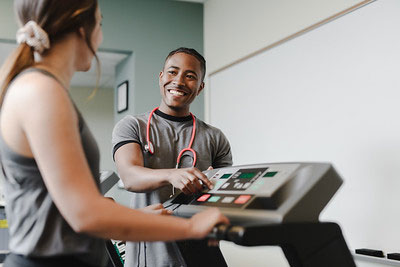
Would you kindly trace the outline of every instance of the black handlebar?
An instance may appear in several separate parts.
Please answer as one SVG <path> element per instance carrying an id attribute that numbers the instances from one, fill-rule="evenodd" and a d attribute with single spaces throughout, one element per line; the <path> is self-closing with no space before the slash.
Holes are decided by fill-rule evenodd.
<path id="1" fill-rule="evenodd" d="M 245 228 L 241 226 L 228 225 L 224 224 L 220 224 L 220 225 L 215 226 L 212 230 L 208 235 L 207 238 L 219 240 L 225 240 L 235 242 L 235 243 L 240 241 L 244 234 L 245 230 Z"/>

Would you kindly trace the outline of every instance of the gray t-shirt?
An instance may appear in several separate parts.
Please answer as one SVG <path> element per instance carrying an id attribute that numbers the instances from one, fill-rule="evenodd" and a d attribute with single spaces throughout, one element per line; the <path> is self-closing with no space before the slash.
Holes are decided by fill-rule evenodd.
<path id="1" fill-rule="evenodd" d="M 11 150 L 0 135 L 0 143 L 1 163 L 6 174 L 5 181 L 6 213 L 9 224 L 10 241 L 9 246 L 11 252 L 33 257 L 70 256 L 75 257 L 84 262 L 94 266 L 105 266 L 107 259 L 104 240 L 84 234 L 76 233 L 70 226 L 60 213 L 47 189 L 35 159 L 23 156 Z M 89 167 L 97 185 L 99 188 L 99 150 L 96 142 L 79 111 L 75 109 L 78 114 L 80 135 L 83 148 Z M 52 74 L 40 69 L 31 68 L 23 72 L 37 71 L 54 78 Z M 48 144 L 50 150 L 52 144 Z"/>
<path id="2" fill-rule="evenodd" d="M 145 167 L 156 169 L 162 169 L 175 168 L 177 158 L 180 151 L 189 145 L 192 134 L 193 121 L 191 116 L 185 117 L 174 117 L 163 113 L 158 110 L 152 116 L 150 128 L 150 140 L 154 147 L 154 155 L 144 151 L 146 143 L 146 131 L 147 123 L 150 112 L 136 116 L 127 116 L 117 123 L 114 129 L 112 137 L 113 153 L 113 157 L 118 148 L 125 144 L 134 142 L 139 144 L 142 148 Z M 209 167 L 218 168 L 232 165 L 232 158 L 230 146 L 228 141 L 224 134 L 218 129 L 207 124 L 196 118 L 196 133 L 192 147 L 196 151 L 197 157 L 196 168 L 203 171 Z M 125 266 L 143 266 L 147 263 L 148 266 L 186 266 L 177 246 L 174 242 L 145 242 L 138 243 L 128 242 L 126 248 L 126 262 Z M 158 189 L 149 193 L 134 193 L 131 202 L 131 207 L 137 209 L 153 204 L 166 202 L 171 194 L 173 186 L 169 185 Z M 191 167 L 193 162 L 193 158 L 191 152 L 185 152 L 181 159 L 180 168 Z"/>

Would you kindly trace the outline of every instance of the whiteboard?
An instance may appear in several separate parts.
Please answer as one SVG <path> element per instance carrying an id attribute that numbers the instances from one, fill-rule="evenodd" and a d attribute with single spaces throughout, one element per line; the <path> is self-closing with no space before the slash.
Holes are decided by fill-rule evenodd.
<path id="1" fill-rule="evenodd" d="M 268 162 L 295 161 L 331 161 L 344 179 L 344 184 L 320 216 L 321 221 L 339 222 L 351 250 L 363 247 L 378 249 L 388 252 L 400 252 L 400 39 L 400 0 L 378 0 L 280 45 L 260 53 L 219 72 L 209 75 L 209 105 L 210 123 L 219 128 L 226 134 L 231 143 L 235 165 Z"/>

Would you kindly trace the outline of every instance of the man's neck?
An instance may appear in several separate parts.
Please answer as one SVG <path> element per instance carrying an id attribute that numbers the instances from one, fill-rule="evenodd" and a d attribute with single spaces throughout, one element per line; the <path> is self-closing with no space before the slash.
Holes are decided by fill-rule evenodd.
<path id="1" fill-rule="evenodd" d="M 155 114 L 163 118 L 171 121 L 180 122 L 192 121 L 193 119 L 192 115 L 185 116 L 183 117 L 179 117 L 170 115 L 163 112 L 158 109 L 159 110 L 156 110 L 154 114 Z"/>
<path id="2" fill-rule="evenodd" d="M 190 115 L 190 112 L 188 108 L 186 109 L 173 109 L 165 105 L 161 104 L 159 108 L 160 111 L 168 115 L 176 117 L 185 117 Z"/>

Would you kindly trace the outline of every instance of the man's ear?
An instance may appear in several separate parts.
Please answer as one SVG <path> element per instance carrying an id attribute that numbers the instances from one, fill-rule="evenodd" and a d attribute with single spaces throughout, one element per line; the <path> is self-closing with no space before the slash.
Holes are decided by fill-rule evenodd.
<path id="1" fill-rule="evenodd" d="M 203 90 L 205 85 L 204 82 L 202 82 L 197 93 L 197 97 L 199 95 L 202 90 Z"/>
<path id="2" fill-rule="evenodd" d="M 159 83 L 160 89 L 162 85 L 161 84 L 161 79 L 163 75 L 163 71 L 160 71 L 159 76 Z"/>

